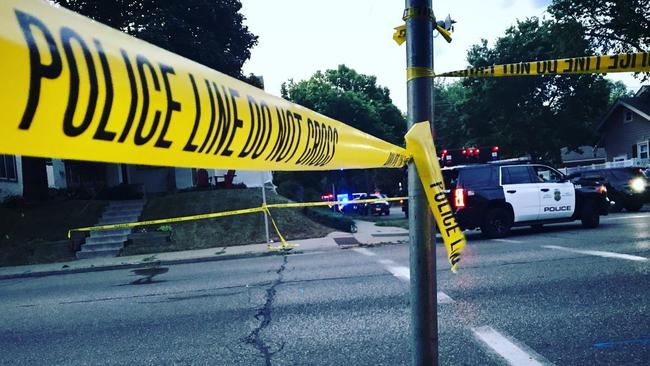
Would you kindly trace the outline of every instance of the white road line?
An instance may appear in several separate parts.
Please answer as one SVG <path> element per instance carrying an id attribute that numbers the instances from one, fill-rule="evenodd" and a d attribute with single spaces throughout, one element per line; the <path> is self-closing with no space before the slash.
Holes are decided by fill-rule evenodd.
<path id="1" fill-rule="evenodd" d="M 625 220 L 632 219 L 645 218 L 649 218 L 650 216 L 650 215 L 632 215 L 634 216 L 628 215 L 623 215 L 619 216 L 609 217 L 604 217 L 600 220 L 607 220 L 605 221 L 616 220 Z"/>
<path id="2" fill-rule="evenodd" d="M 597 256 L 608 258 L 613 258 L 629 260 L 643 262 L 648 260 L 648 258 L 639 256 L 604 251 L 582 250 L 573 249 L 559 246 L 545 245 L 544 248 L 560 250 L 581 254 Z"/>
<path id="3" fill-rule="evenodd" d="M 536 359 L 536 357 L 541 358 L 539 355 L 532 355 L 511 341 L 489 326 L 481 326 L 483 327 L 472 328 L 474 335 L 499 355 L 506 360 L 508 364 L 520 366 L 545 365 L 549 365 L 548 361 L 544 360 L 544 364 Z"/>
<path id="4" fill-rule="evenodd" d="M 408 267 L 400 266 L 386 266 L 386 269 L 397 278 L 402 279 L 408 281 L 410 280 L 410 271 Z"/>
<path id="5" fill-rule="evenodd" d="M 354 251 L 366 256 L 376 256 L 376 254 L 365 248 L 353 248 Z"/>
<path id="6" fill-rule="evenodd" d="M 386 259 L 379 259 L 378 262 L 383 265 L 384 265 L 387 270 L 396 277 L 402 280 L 409 281 L 410 279 L 410 271 L 408 267 L 402 266 L 397 265 L 394 261 Z M 455 301 L 453 299 L 440 290 L 437 294 L 437 304 L 445 304 L 452 303 Z M 366 256 L 377 256 L 376 254 L 365 248 L 353 248 L 354 251 Z"/>
<path id="7" fill-rule="evenodd" d="M 524 243 L 522 241 L 507 239 L 494 239 L 491 241 L 495 241 L 509 243 L 520 244 Z"/>
<path id="8" fill-rule="evenodd" d="M 439 304 L 443 304 L 454 303 L 455 301 L 450 297 L 448 295 L 441 291 L 438 291 L 437 294 L 437 303 Z"/>

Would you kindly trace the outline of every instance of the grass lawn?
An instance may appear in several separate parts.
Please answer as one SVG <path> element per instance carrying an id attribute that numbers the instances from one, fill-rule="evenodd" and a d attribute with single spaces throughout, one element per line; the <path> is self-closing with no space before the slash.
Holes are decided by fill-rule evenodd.
<path id="1" fill-rule="evenodd" d="M 172 241 L 164 245 L 163 251 L 172 251 L 241 245 L 265 242 L 264 216 L 261 212 L 227 217 L 172 224 Z M 187 192 L 149 199 L 144 209 L 142 218 L 146 220 L 227 211 L 261 206 L 261 189 L 231 189 L 229 190 L 216 190 Z M 271 212 L 283 236 L 288 240 L 321 237 L 335 230 L 308 219 L 299 207 L 287 209 L 272 209 Z M 156 247 L 147 247 L 127 246 L 122 255 L 143 254 L 152 252 Z M 267 190 L 267 203 L 286 203 L 291 201 Z M 272 239 L 277 242 L 278 238 L 269 220 L 269 226 Z M 155 231 L 156 227 L 150 227 L 146 229 Z"/>
<path id="2" fill-rule="evenodd" d="M 91 226 L 97 223 L 107 203 L 103 201 L 79 200 L 53 200 L 32 206 L 19 208 L 0 207 L 0 265 L 5 266 L 70 260 L 74 258 L 73 253 L 57 251 L 61 254 L 42 256 L 38 253 L 46 252 L 47 242 L 63 240 L 67 239 L 67 230 L 77 227 Z"/>

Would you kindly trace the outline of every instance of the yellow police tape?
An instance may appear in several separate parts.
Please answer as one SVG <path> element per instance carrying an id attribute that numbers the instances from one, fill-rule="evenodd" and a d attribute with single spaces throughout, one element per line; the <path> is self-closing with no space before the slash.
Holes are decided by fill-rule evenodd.
<path id="1" fill-rule="evenodd" d="M 396 30 L 393 34 L 393 39 L 397 44 L 401 46 L 406 40 L 406 25 L 401 25 L 394 28 Z M 452 39 L 451 37 L 451 33 L 443 27 L 435 23 L 435 17 L 433 20 L 435 29 L 439 32 L 448 43 L 451 43 Z"/>
<path id="2" fill-rule="evenodd" d="M 451 271 L 456 272 L 461 253 L 464 249 L 466 241 L 462 230 L 456 221 L 446 195 L 444 181 L 437 157 L 429 122 L 421 122 L 413 125 L 406 135 L 407 150 L 411 153 L 433 214 L 448 254 L 448 259 L 451 265 Z"/>
<path id="3" fill-rule="evenodd" d="M 89 227 L 76 228 L 68 230 L 68 238 L 71 238 L 73 232 L 86 232 L 127 228 L 131 228 L 152 225 L 158 225 L 183 222 L 210 219 L 231 216 L 235 215 L 265 212 L 269 217 L 282 245 L 276 247 L 269 245 L 269 250 L 291 250 L 295 245 L 289 244 L 282 235 L 270 211 L 271 208 L 296 208 L 326 206 L 330 207 L 341 204 L 358 204 L 371 203 L 385 201 L 389 202 L 407 200 L 409 197 L 395 197 L 393 198 L 366 199 L 350 201 L 331 201 L 300 203 L 270 204 L 252 208 L 220 212 L 161 219 L 150 220 L 126 223 L 100 225 Z"/>
<path id="4" fill-rule="evenodd" d="M 264 92 L 240 81 L 62 8 L 37 0 L 3 0 L 0 4 L 0 78 L 1 142 L 0 153 L 93 161 L 181 167 L 263 170 L 322 170 L 346 168 L 402 167 L 408 158 L 405 150 L 327 117 Z"/>
<path id="5" fill-rule="evenodd" d="M 544 75 L 556 75 L 602 73 L 633 72 L 650 72 L 650 52 L 640 52 L 621 54 L 578 57 L 515 63 L 473 68 L 437 74 L 434 77 L 486 77 Z"/>

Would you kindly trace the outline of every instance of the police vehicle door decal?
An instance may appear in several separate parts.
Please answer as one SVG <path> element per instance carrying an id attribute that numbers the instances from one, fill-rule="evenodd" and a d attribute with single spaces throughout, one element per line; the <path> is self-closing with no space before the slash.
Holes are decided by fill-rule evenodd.
<path id="1" fill-rule="evenodd" d="M 547 166 L 535 165 L 533 168 L 535 176 L 539 183 L 541 197 L 540 199 L 539 220 L 551 220 L 571 217 L 575 209 L 575 189 L 572 183 L 564 180 L 564 176 L 555 170 Z"/>

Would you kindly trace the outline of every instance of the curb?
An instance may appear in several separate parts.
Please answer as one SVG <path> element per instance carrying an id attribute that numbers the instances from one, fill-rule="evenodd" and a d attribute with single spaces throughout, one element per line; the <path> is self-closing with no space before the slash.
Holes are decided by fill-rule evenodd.
<path id="1" fill-rule="evenodd" d="M 47 276 L 60 275 L 117 270 L 122 269 L 128 269 L 146 267 L 153 263 L 160 265 L 171 265 L 206 262 L 218 261 L 236 259 L 242 259 L 281 255 L 280 252 L 260 252 L 258 253 L 250 252 L 248 253 L 227 255 L 211 257 L 203 257 L 180 259 L 161 260 L 142 263 L 129 263 L 92 267 L 34 272 L 28 272 L 4 275 L 0 275 L 0 280 L 43 277 Z M 299 254 L 304 253 L 301 251 L 292 251 L 291 254 Z"/>

